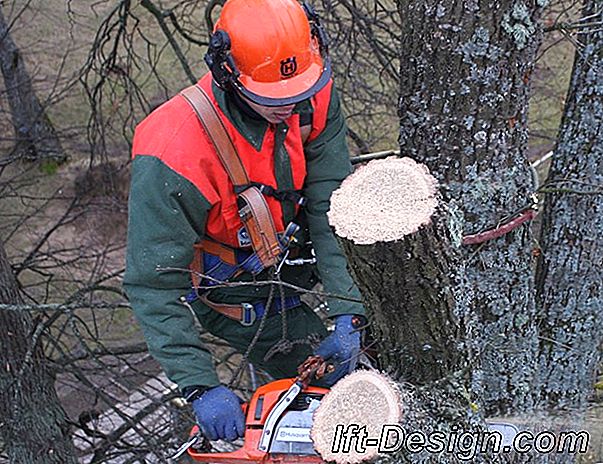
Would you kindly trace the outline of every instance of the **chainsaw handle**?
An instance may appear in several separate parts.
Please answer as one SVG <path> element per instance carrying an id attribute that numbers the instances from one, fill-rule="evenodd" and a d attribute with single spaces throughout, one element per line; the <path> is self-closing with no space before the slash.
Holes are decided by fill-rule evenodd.
<path id="1" fill-rule="evenodd" d="M 277 380 L 262 386 L 257 389 L 248 403 L 240 404 L 246 419 L 243 446 L 231 452 L 211 452 L 201 445 L 202 436 L 197 425 L 192 428 L 190 435 L 199 437 L 187 450 L 189 457 L 197 462 L 224 464 L 324 464 L 319 455 L 274 454 L 260 450 L 259 446 L 262 440 L 263 431 L 267 424 L 270 414 L 290 389 L 300 380 L 289 378 Z M 328 389 L 310 386 L 304 387 L 302 391 L 323 395 L 327 393 Z"/>

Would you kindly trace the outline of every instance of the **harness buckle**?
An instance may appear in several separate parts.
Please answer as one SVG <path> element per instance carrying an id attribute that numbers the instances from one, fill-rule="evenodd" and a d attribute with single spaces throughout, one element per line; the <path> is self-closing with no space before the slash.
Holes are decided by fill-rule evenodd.
<path id="1" fill-rule="evenodd" d="M 242 311 L 242 318 L 240 322 L 243 326 L 247 327 L 252 325 L 256 320 L 257 316 L 254 307 L 251 303 L 241 303 Z"/>

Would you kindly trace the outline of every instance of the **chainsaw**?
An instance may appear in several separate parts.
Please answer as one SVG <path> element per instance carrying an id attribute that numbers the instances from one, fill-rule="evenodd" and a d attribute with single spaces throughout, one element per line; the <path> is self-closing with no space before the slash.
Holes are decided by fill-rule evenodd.
<path id="1" fill-rule="evenodd" d="M 206 463 L 243 464 L 255 463 L 262 464 L 294 463 L 299 464 L 319 464 L 324 462 L 314 449 L 310 436 L 313 414 L 323 397 L 329 390 L 325 388 L 308 386 L 312 377 L 320 378 L 330 369 L 319 356 L 311 356 L 298 369 L 299 376 L 295 378 L 277 380 L 262 386 L 257 389 L 249 402 L 241 405 L 246 419 L 243 446 L 231 452 L 210 452 L 209 442 L 196 425 L 191 430 L 189 440 L 182 445 L 172 457 L 173 461 L 187 452 L 193 460 Z"/>

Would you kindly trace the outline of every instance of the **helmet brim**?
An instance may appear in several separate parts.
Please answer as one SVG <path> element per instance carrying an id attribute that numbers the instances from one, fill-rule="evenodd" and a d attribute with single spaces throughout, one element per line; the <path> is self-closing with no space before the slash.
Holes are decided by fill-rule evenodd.
<path id="1" fill-rule="evenodd" d="M 330 59 L 327 57 L 322 60 L 323 64 L 313 63 L 302 73 L 291 78 L 282 80 L 276 83 L 272 82 L 268 83 L 255 81 L 248 76 L 242 75 L 234 81 L 235 87 L 248 99 L 255 103 L 263 106 L 272 107 L 285 106 L 298 103 L 310 98 L 319 91 L 329 82 L 332 72 Z"/>

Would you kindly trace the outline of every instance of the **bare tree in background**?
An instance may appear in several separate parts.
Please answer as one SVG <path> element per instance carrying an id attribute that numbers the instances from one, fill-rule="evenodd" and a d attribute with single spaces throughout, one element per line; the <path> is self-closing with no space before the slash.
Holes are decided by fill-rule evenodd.
<path id="1" fill-rule="evenodd" d="M 65 416 L 54 389 L 54 379 L 42 349 L 41 339 L 46 328 L 41 320 L 35 321 L 28 312 L 14 312 L 2 310 L 0 314 L 0 427 L 0 436 L 10 463 L 53 464 L 68 464 L 77 462 L 69 428 Z M 0 304 L 17 304 L 22 303 L 20 292 L 2 243 L 0 243 Z"/>
<path id="2" fill-rule="evenodd" d="M 579 47 L 576 52 L 573 72 L 564 115 L 547 182 L 541 190 L 545 195 L 545 199 L 540 238 L 541 255 L 537 275 L 538 320 L 540 346 L 537 395 L 541 405 L 555 410 L 582 408 L 591 396 L 603 340 L 603 284 L 601 278 L 603 264 L 603 0 L 589 0 L 584 2 L 582 17 L 575 23 L 586 31 L 577 37 Z"/>
<path id="3" fill-rule="evenodd" d="M 0 3 L 0 67 L 4 80 L 6 93 L 9 101 L 16 142 L 11 158 L 18 158 L 23 157 L 29 160 L 49 160 L 64 161 L 65 155 L 58 136 L 53 125 L 48 116 L 45 107 L 36 94 L 21 54 L 11 35 L 11 27 L 14 22 L 9 22 L 5 17 Z M 15 14 L 17 20 L 21 11 Z M 2 163 L 11 162 L 5 159 Z M 26 10 L 27 5 L 21 7 Z"/>

